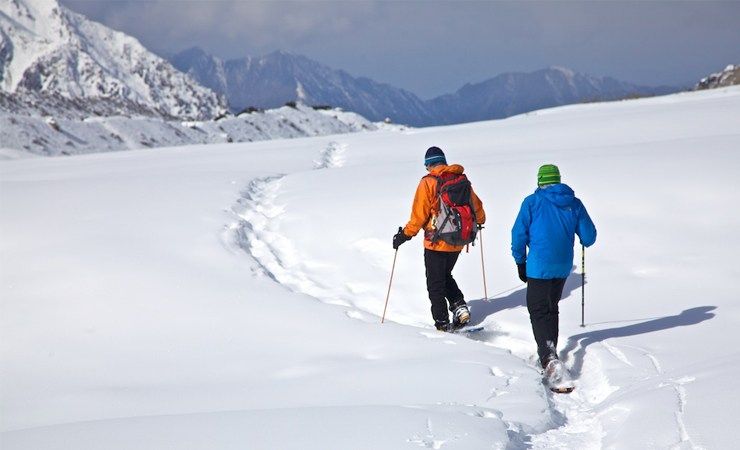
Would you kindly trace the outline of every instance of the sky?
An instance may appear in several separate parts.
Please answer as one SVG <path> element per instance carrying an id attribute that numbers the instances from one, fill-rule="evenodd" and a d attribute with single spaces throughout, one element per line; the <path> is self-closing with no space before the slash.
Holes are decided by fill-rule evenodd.
<path id="1" fill-rule="evenodd" d="M 536 70 L 550 66 L 560 66 L 598 76 L 610 76 L 637 84 L 685 86 L 740 60 L 740 1 L 713 2 L 707 1 L 476 1 L 272 1 L 186 0 L 61 0 L 62 4 L 97 21 L 138 38 L 147 47 L 163 56 L 196 46 L 224 59 L 263 55 L 278 50 L 301 54 L 331 67 L 406 89 L 425 99 L 455 91 L 467 83 L 480 82 L 505 72 Z"/>

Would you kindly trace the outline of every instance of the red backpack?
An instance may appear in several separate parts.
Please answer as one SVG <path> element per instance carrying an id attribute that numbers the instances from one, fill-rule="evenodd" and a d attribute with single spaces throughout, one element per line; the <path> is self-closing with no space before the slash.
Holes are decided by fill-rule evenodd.
<path id="1" fill-rule="evenodd" d="M 439 176 L 427 175 L 434 177 L 437 181 L 437 187 L 436 191 L 439 204 L 438 214 L 433 219 L 433 228 L 427 236 L 431 242 L 443 241 L 451 245 L 460 246 L 472 243 L 475 239 L 477 232 L 475 212 L 471 204 L 472 190 L 471 183 L 464 174 L 445 173 Z"/>

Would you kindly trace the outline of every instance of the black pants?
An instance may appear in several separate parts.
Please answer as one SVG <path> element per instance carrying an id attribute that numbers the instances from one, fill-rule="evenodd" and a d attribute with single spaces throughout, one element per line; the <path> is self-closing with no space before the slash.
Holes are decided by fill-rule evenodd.
<path id="1" fill-rule="evenodd" d="M 540 279 L 528 278 L 526 299 L 535 340 L 537 344 L 540 363 L 544 366 L 553 357 L 557 358 L 556 347 L 557 349 L 559 315 L 558 304 L 561 298 L 566 279 Z"/>
<path id="2" fill-rule="evenodd" d="M 425 249 L 424 254 L 427 288 L 431 305 L 431 310 L 435 323 L 449 323 L 448 306 L 448 300 L 450 311 L 461 305 L 465 305 L 463 293 L 460 290 L 451 273 L 461 252 L 444 252 Z"/>

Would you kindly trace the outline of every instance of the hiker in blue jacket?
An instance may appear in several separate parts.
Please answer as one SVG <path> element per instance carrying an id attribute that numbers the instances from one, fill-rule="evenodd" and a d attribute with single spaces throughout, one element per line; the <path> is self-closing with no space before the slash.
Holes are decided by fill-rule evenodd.
<path id="1" fill-rule="evenodd" d="M 519 278 L 527 284 L 526 300 L 541 365 L 547 370 L 548 362 L 559 359 L 556 352 L 558 337 L 558 306 L 566 280 L 572 270 L 574 253 L 574 236 L 578 234 L 581 244 L 589 248 L 596 240 L 596 229 L 584 206 L 570 187 L 562 183 L 558 167 L 548 163 L 538 169 L 538 187 L 535 192 L 524 199 L 512 230 L 512 254 L 517 265 Z"/>

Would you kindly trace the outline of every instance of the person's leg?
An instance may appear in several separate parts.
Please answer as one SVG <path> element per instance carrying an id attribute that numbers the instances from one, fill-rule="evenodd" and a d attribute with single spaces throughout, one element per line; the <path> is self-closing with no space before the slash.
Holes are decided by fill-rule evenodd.
<path id="1" fill-rule="evenodd" d="M 551 280 L 541 279 L 529 278 L 527 284 L 526 301 L 534 336 L 537 345 L 540 362 L 544 367 L 551 358 L 556 357 L 554 350 L 555 343 L 552 339 L 552 322 L 550 298 L 550 290 Z"/>
<path id="2" fill-rule="evenodd" d="M 550 331 L 550 338 L 554 343 L 554 348 L 557 349 L 558 338 L 559 334 L 559 302 L 561 299 L 566 279 L 562 278 L 563 279 L 552 279 L 550 285 L 549 299 L 550 305 L 550 320 L 551 326 Z"/>
<path id="3" fill-rule="evenodd" d="M 447 304 L 445 298 L 446 276 L 446 258 L 445 253 L 424 249 L 424 259 L 426 271 L 426 276 L 427 288 L 431 305 L 431 312 L 435 322 L 435 326 L 439 327 L 440 325 L 449 323 L 449 316 L 447 310 Z"/>
<path id="4" fill-rule="evenodd" d="M 451 312 L 456 306 L 465 305 L 463 292 L 462 293 L 452 275 L 452 271 L 458 259 L 460 252 L 446 252 L 445 284 L 445 296 L 449 303 Z"/>
<path id="5" fill-rule="evenodd" d="M 460 252 L 449 252 L 447 256 L 447 262 L 445 282 L 445 295 L 449 305 L 449 309 L 453 315 L 453 326 L 458 327 L 462 326 L 469 322 L 470 318 L 470 312 L 464 300 L 464 296 L 457 284 L 452 275 L 452 271 L 458 259 Z"/>

